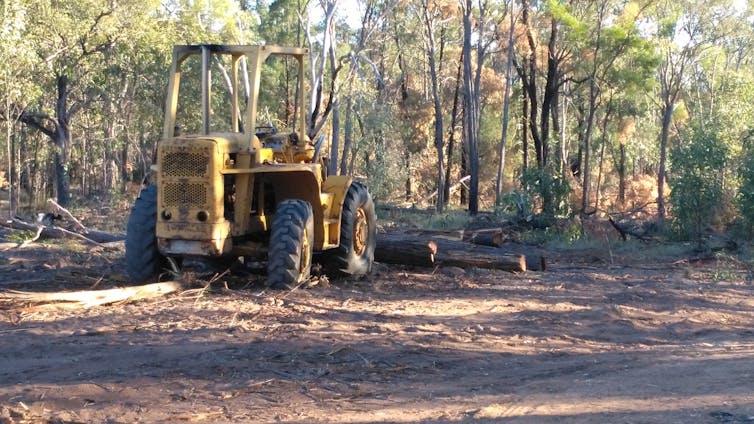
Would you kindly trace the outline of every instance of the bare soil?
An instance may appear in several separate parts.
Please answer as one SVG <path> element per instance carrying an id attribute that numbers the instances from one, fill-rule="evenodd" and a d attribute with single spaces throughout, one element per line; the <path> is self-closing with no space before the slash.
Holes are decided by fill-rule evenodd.
<path id="1" fill-rule="evenodd" d="M 264 277 L 242 272 L 215 280 L 207 289 L 135 303 L 74 310 L 0 302 L 0 423 L 267 422 L 326 423 L 754 423 L 754 288 L 749 270 L 737 260 L 721 258 L 704 261 L 685 261 L 682 255 L 653 255 L 640 251 L 621 254 L 606 250 L 551 252 L 548 272 L 519 274 L 462 268 L 413 269 L 380 265 L 366 280 L 341 280 L 291 292 L 265 292 Z M 125 284 L 121 252 L 92 248 L 75 242 L 39 241 L 20 248 L 6 231 L 0 249 L 0 290 L 50 291 L 110 288 Z"/>

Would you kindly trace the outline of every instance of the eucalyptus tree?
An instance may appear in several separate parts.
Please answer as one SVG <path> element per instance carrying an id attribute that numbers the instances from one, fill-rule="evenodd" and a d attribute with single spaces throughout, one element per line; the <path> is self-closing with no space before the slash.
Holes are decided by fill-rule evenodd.
<path id="1" fill-rule="evenodd" d="M 659 137 L 660 156 L 657 177 L 657 213 L 659 220 L 666 217 L 665 190 L 668 145 L 674 110 L 686 91 L 687 73 L 698 61 L 701 54 L 717 42 L 722 37 L 718 25 L 733 13 L 732 2 L 728 0 L 712 0 L 702 3 L 689 0 L 661 0 L 657 4 L 647 26 L 652 29 L 662 58 L 657 70 L 660 87 L 658 100 L 661 120 L 661 131 Z"/>
<path id="2" fill-rule="evenodd" d="M 521 80 L 524 91 L 524 100 L 526 104 L 528 131 L 535 145 L 535 155 L 538 168 L 544 168 L 548 162 L 549 154 L 550 124 L 558 119 L 557 112 L 553 116 L 560 87 L 564 80 L 564 66 L 572 57 L 572 50 L 562 45 L 563 26 L 567 25 L 576 30 L 579 23 L 570 13 L 569 6 L 560 2 L 549 0 L 535 8 L 529 0 L 521 0 L 521 22 L 525 43 L 520 48 L 520 57 L 514 55 L 514 64 Z M 540 63 L 541 57 L 546 57 L 546 65 Z M 546 40 L 545 46 L 541 40 Z"/>
<path id="3" fill-rule="evenodd" d="M 551 125 L 557 130 L 559 116 L 558 107 L 558 99 L 561 88 L 566 80 L 568 72 L 567 68 L 573 57 L 573 49 L 562 41 L 564 33 L 577 32 L 581 24 L 570 12 L 570 6 L 564 3 L 552 0 L 539 3 L 521 0 L 520 24 L 522 33 L 519 38 L 524 39 L 517 47 L 513 62 L 522 84 L 523 154 L 524 176 L 526 180 L 532 180 L 542 200 L 542 211 L 548 215 L 554 213 L 554 206 L 551 189 L 555 180 L 554 171 L 549 165 Z M 528 142 L 530 136 L 533 142 L 536 162 L 536 170 L 528 172 L 529 154 Z"/>
<path id="4" fill-rule="evenodd" d="M 7 181 L 9 190 L 9 213 L 14 215 L 18 202 L 18 176 L 20 172 L 16 151 L 16 138 L 13 133 L 19 116 L 26 104 L 27 99 L 34 98 L 37 94 L 35 85 L 32 80 L 29 71 L 34 65 L 33 50 L 30 39 L 26 37 L 29 2 L 21 0 L 4 1 L 0 14 L 0 61 L 3 65 L 0 69 L 0 119 L 3 123 L 5 139 L 5 167 L 7 174 L 0 173 L 0 185 L 4 177 Z"/>
<path id="5" fill-rule="evenodd" d="M 363 103 L 364 98 L 370 95 L 364 91 L 383 91 L 385 83 L 382 74 L 376 61 L 374 51 L 379 49 L 380 45 L 384 45 L 388 37 L 380 29 L 391 14 L 398 3 L 394 0 L 364 0 L 359 3 L 360 17 L 359 28 L 351 28 L 355 33 L 350 44 L 350 50 L 347 55 L 348 66 L 345 115 L 344 139 L 339 171 L 341 175 L 352 174 L 354 158 L 357 150 L 354 145 L 354 115 L 357 115 L 356 119 L 360 124 L 362 138 L 365 131 L 358 110 Z"/>
<path id="6" fill-rule="evenodd" d="M 471 177 L 469 187 L 469 201 L 468 210 L 473 215 L 479 212 L 479 147 L 481 112 L 480 104 L 481 92 L 481 78 L 484 65 L 491 48 L 496 40 L 498 27 L 504 15 L 495 9 L 498 5 L 486 0 L 479 0 L 475 6 L 473 0 L 459 0 L 462 16 L 463 40 L 462 44 L 463 54 L 463 130 L 467 149 L 468 169 Z"/>
<path id="7" fill-rule="evenodd" d="M 30 105 L 21 112 L 18 120 L 47 136 L 54 147 L 53 151 L 58 203 L 66 206 L 70 198 L 69 162 L 72 138 L 72 122 L 75 116 L 90 105 L 95 96 L 89 90 L 92 76 L 104 52 L 109 49 L 128 33 L 129 22 L 119 13 L 123 3 L 104 3 L 97 1 L 71 1 L 59 2 L 42 0 L 32 3 L 28 10 L 27 35 L 32 41 L 36 57 L 38 77 L 43 83 L 44 89 L 36 105 Z"/>
<path id="8" fill-rule="evenodd" d="M 596 9 L 586 8 L 585 15 L 595 17 L 592 21 L 585 20 L 582 27 L 578 32 L 582 33 L 580 37 L 584 42 L 582 49 L 583 56 L 579 69 L 586 87 L 586 119 L 582 142 L 584 154 L 581 211 L 586 212 L 589 205 L 591 186 L 591 173 L 590 160 L 592 148 L 592 138 L 598 109 L 604 107 L 605 122 L 614 109 L 611 103 L 613 96 L 611 89 L 618 91 L 627 90 L 629 79 L 644 80 L 648 78 L 648 70 L 656 64 L 649 42 L 640 35 L 638 23 L 648 3 L 628 2 L 620 0 L 602 0 L 592 4 Z M 603 125 L 604 132 L 607 125 Z"/>
<path id="9" fill-rule="evenodd" d="M 418 12 L 422 26 L 423 44 L 429 70 L 432 100 L 434 112 L 434 127 L 433 144 L 436 150 L 437 157 L 436 180 L 437 194 L 435 207 L 438 212 L 442 211 L 446 202 L 444 196 L 445 178 L 446 172 L 445 168 L 444 147 L 445 149 L 443 118 L 444 112 L 440 77 L 446 36 L 448 23 L 453 17 L 453 9 L 449 1 L 437 0 L 419 0 Z"/>
<path id="10" fill-rule="evenodd" d="M 503 181 L 508 130 L 510 102 L 510 98 L 512 79 L 513 57 L 515 52 L 514 45 L 515 15 L 513 11 L 513 0 L 506 4 L 510 20 L 510 26 L 508 30 L 508 40 L 507 55 L 505 73 L 505 82 L 504 105 L 502 123 L 501 139 L 498 150 L 499 159 L 497 173 L 495 192 L 496 197 L 495 201 L 496 205 L 500 205 L 502 201 Z"/>

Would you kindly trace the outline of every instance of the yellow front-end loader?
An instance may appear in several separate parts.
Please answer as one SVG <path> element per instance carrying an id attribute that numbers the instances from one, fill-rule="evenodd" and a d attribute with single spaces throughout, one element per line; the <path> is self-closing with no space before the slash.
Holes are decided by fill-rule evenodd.
<path id="1" fill-rule="evenodd" d="M 245 258 L 266 261 L 268 286 L 277 289 L 291 288 L 308 279 L 314 254 L 326 270 L 349 275 L 362 275 L 371 271 L 375 246 L 376 217 L 372 198 L 364 185 L 347 176 L 327 176 L 325 157 L 321 153 L 324 134 L 313 143 L 306 134 L 304 85 L 306 49 L 273 46 L 191 45 L 174 47 L 165 111 L 163 137 L 158 146 L 154 171 L 157 180 L 143 189 L 132 208 L 127 227 L 126 248 L 126 269 L 132 281 L 145 281 L 155 277 L 170 259 L 174 264 L 197 259 L 219 263 Z M 286 72 L 286 81 L 294 80 L 285 91 L 292 93 L 293 101 L 274 98 L 275 90 L 265 86 L 267 63 L 279 65 L 293 64 Z M 268 113 L 270 108 L 282 110 L 286 115 L 291 132 L 279 131 L 271 119 L 263 125 L 257 123 L 257 117 Z M 193 80 L 181 80 L 184 73 L 194 76 Z"/>

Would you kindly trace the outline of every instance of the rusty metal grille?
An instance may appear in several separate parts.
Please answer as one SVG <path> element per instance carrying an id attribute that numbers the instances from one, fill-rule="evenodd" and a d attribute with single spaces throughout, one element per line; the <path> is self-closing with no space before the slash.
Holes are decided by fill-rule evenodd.
<path id="1" fill-rule="evenodd" d="M 202 207 L 206 205 L 207 199 L 207 189 L 205 185 L 201 184 L 179 183 L 169 183 L 164 185 L 163 202 L 165 207 L 172 207 L 191 206 Z"/>
<path id="2" fill-rule="evenodd" d="M 161 165 L 161 171 L 165 177 L 204 177 L 207 173 L 210 159 L 209 155 L 204 152 L 188 152 L 182 151 L 180 152 L 165 152 L 163 156 L 163 161 Z"/>

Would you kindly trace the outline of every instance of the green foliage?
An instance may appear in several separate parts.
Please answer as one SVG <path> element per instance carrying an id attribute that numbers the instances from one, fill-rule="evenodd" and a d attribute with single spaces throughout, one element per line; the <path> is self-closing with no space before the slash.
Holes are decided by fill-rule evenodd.
<path id="1" fill-rule="evenodd" d="M 424 227 L 432 229 L 457 229 L 464 228 L 470 220 L 469 214 L 465 211 L 455 210 L 457 211 L 449 211 L 439 214 L 430 215 Z"/>
<path id="2" fill-rule="evenodd" d="M 563 1 L 555 0 L 547 0 L 545 3 L 545 7 L 552 16 L 560 21 L 572 30 L 576 36 L 580 37 L 586 35 L 588 29 L 586 24 L 575 16 L 570 6 Z"/>
<path id="3" fill-rule="evenodd" d="M 744 148 L 742 154 L 742 160 L 740 164 L 739 173 L 741 180 L 741 184 L 738 193 L 737 203 L 741 213 L 744 222 L 747 226 L 749 231 L 754 230 L 754 131 L 750 131 L 744 142 Z"/>
<path id="4" fill-rule="evenodd" d="M 516 216 L 520 218 L 525 218 L 533 216 L 533 212 L 532 209 L 533 203 L 527 194 L 516 190 L 505 194 L 500 199 L 500 203 L 496 205 L 496 214 L 501 215 L 505 215 Z"/>
<path id="5" fill-rule="evenodd" d="M 712 222 L 723 195 L 723 184 L 722 172 L 725 166 L 729 150 L 718 138 L 718 128 L 714 125 L 707 125 L 697 122 L 685 134 L 686 143 L 679 143 L 670 149 L 671 163 L 670 184 L 672 188 L 670 197 L 674 219 L 673 226 L 676 234 L 683 239 L 690 239 L 700 242 L 704 232 Z"/>
<path id="6" fill-rule="evenodd" d="M 55 121 L 56 75 L 69 76 L 68 106 L 72 109 L 70 163 L 73 190 L 83 195 L 112 193 L 115 198 L 123 188 L 117 170 L 126 164 L 145 173 L 161 132 L 167 69 L 173 44 L 206 43 L 309 45 L 317 58 L 323 26 L 317 3 L 297 0 L 121 0 L 112 3 L 93 0 L 7 0 L 0 8 L 0 127 L 4 134 L 0 154 L 1 170 L 15 177 L 14 185 L 41 199 L 50 195 L 54 176 L 49 166 L 53 150 L 46 135 L 14 122 L 21 110 L 44 113 L 51 129 Z M 754 227 L 754 142 L 741 142 L 754 123 L 754 48 L 749 15 L 729 17 L 728 0 L 701 3 L 688 0 L 571 2 L 548 0 L 529 3 L 529 28 L 523 28 L 520 2 L 493 2 L 492 16 L 509 4 L 516 19 L 516 59 L 531 55 L 526 37 L 530 32 L 536 44 L 538 96 L 545 86 L 547 50 L 554 19 L 559 31 L 554 53 L 563 60 L 558 71 L 559 105 L 565 121 L 563 151 L 573 158 L 584 135 L 590 81 L 596 82 L 594 134 L 607 130 L 603 181 L 615 181 L 620 146 L 625 148 L 627 178 L 655 173 L 659 162 L 657 105 L 661 54 L 666 67 L 683 62 L 687 73 L 668 79 L 679 82 L 675 126 L 702 119 L 717 122 L 715 138 L 738 163 L 727 163 L 722 174 L 704 170 L 705 184 L 724 179 L 726 190 L 739 191 L 738 204 L 748 224 Z M 368 3 L 361 0 L 349 11 L 341 2 L 337 17 L 349 16 L 349 26 L 336 22 L 337 65 L 342 67 L 336 81 L 331 81 L 329 65 L 325 67 L 323 108 L 332 90 L 337 90 L 343 132 L 347 99 L 352 103 L 351 150 L 347 156 L 350 173 L 368 182 L 374 196 L 384 201 L 418 201 L 435 190 L 436 160 L 430 141 L 433 120 L 419 2 L 397 3 L 392 0 Z M 527 125 L 514 93 L 504 182 L 508 194 L 496 209 L 533 218 L 540 210 L 555 217 L 569 215 L 568 184 L 555 169 L 530 169 L 521 176 L 521 131 Z M 489 52 L 481 75 L 479 156 L 482 205 L 489 205 L 497 163 L 506 56 L 497 52 L 504 42 Z M 460 50 L 458 45 L 461 21 L 456 3 L 437 3 L 444 17 L 435 29 L 444 46 L 437 65 L 447 144 Z M 284 101 L 296 91 L 291 65 L 274 59 L 266 62 L 259 114 L 269 113 L 283 128 L 291 116 L 292 105 Z M 683 194 L 684 181 L 696 178 L 690 144 L 673 152 L 672 184 L 675 215 L 692 222 L 689 212 L 700 213 Z M 218 124 L 228 121 L 227 99 L 216 63 L 213 67 L 212 110 Z M 453 156 L 445 157 L 452 183 L 469 172 L 461 169 L 461 124 L 456 122 Z M 500 19 L 497 27 L 478 25 L 480 38 L 496 39 L 507 31 L 508 19 Z M 197 65 L 187 62 L 181 89 L 198 91 L 200 86 L 190 78 Z M 554 140 L 561 140 L 551 124 L 549 161 L 560 162 Z M 196 121 L 197 112 L 188 112 L 190 104 L 180 103 L 181 121 Z M 431 225 L 455 226 L 456 216 L 435 216 Z M 356 28 L 351 17 L 364 11 L 368 28 Z M 683 49 L 683 34 L 696 28 L 696 39 Z M 514 75 L 513 93 L 521 92 L 521 75 Z M 608 108 L 613 110 L 604 126 L 601 120 Z M 451 208 L 459 198 L 457 191 L 451 194 Z M 613 195 L 605 182 L 605 198 Z M 589 166 L 595 168 L 595 148 Z"/>
<path id="7" fill-rule="evenodd" d="M 17 243 L 21 244 L 32 240 L 37 236 L 33 231 L 17 230 L 4 235 L 5 239 L 11 242 Z"/>
<path id="8" fill-rule="evenodd" d="M 570 208 L 569 197 L 571 189 L 567 179 L 563 178 L 557 170 L 549 166 L 544 168 L 531 168 L 526 170 L 521 177 L 521 182 L 525 194 L 528 199 L 528 203 L 536 206 L 533 210 L 539 209 L 544 216 L 568 216 L 571 212 Z"/>

